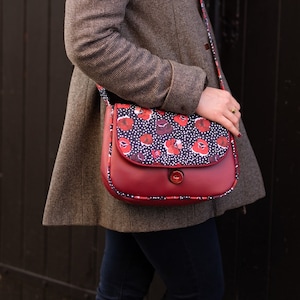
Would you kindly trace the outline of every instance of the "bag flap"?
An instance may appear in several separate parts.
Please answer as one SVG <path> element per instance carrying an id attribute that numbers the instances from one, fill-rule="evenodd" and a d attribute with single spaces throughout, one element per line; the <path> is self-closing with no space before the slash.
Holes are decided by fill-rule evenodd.
<path id="1" fill-rule="evenodd" d="M 163 166 L 174 167 L 193 167 L 206 166 L 214 164 L 221 160 L 226 154 L 229 146 L 230 148 L 232 135 L 222 126 L 195 114 L 187 116 L 159 110 L 142 108 L 132 104 L 119 104 L 114 104 L 113 120 L 114 124 L 114 131 L 113 135 L 118 149 L 122 155 L 133 163 L 146 166 L 159 167 Z"/>

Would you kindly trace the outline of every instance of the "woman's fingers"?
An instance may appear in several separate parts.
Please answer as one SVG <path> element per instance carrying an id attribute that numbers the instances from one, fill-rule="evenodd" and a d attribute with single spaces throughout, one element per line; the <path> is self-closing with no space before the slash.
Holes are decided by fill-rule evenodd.
<path id="1" fill-rule="evenodd" d="M 218 122 L 220 124 L 230 131 L 234 136 L 240 137 L 241 135 L 239 131 L 239 122 L 241 117 L 240 108 L 240 104 L 236 100 L 229 92 L 222 90 L 214 88 L 209 87 L 204 90 L 202 94 L 197 108 L 196 113 L 212 121 Z"/>
<path id="2" fill-rule="evenodd" d="M 241 136 L 239 129 L 239 119 L 235 117 L 235 119 L 231 118 L 229 118 L 224 115 L 225 116 L 221 117 L 219 121 L 216 121 L 232 133 L 234 136 L 239 137 Z"/>
<path id="3" fill-rule="evenodd" d="M 235 111 L 235 113 L 232 113 L 234 112 L 227 110 L 229 111 L 224 113 L 224 117 L 228 119 L 237 129 L 238 131 L 239 129 L 239 120 L 240 122 L 241 115 L 240 111 Z M 223 124 L 222 125 L 225 127 Z"/>

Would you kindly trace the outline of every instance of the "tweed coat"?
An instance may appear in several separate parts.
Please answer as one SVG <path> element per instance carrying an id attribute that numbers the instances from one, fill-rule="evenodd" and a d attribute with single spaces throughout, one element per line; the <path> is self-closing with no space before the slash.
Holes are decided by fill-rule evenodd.
<path id="1" fill-rule="evenodd" d="M 162 109 L 189 115 L 195 111 L 205 84 L 212 87 L 219 87 L 211 52 L 206 46 L 208 42 L 205 26 L 201 17 L 199 0 L 149 0 L 67 0 L 65 16 L 65 42 L 67 55 L 75 66 L 71 81 L 64 127 L 48 193 L 43 220 L 43 225 L 98 225 L 122 232 L 142 232 L 164 230 L 190 226 L 203 222 L 209 218 L 223 214 L 227 210 L 239 207 L 253 202 L 265 195 L 264 185 L 258 164 L 243 125 L 241 124 L 242 138 L 238 139 L 237 144 L 240 160 L 241 175 L 235 190 L 227 196 L 214 201 L 208 201 L 193 205 L 174 207 L 143 207 L 126 204 L 110 196 L 101 183 L 99 170 L 104 106 L 100 101 L 95 85 L 96 82 L 124 99 L 133 101 L 144 107 L 158 107 Z"/>

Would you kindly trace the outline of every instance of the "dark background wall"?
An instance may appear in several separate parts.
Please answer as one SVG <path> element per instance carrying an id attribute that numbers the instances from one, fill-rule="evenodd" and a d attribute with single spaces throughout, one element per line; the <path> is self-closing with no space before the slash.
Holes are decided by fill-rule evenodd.
<path id="1" fill-rule="evenodd" d="M 46 194 L 63 123 L 68 86 L 72 68 L 65 55 L 63 41 L 63 25 L 64 1 L 52 0 L 1 0 L 0 5 L 0 116 L 1 120 L 0 139 L 0 298 L 7 300 L 24 300 L 93 299 L 99 276 L 98 272 L 103 249 L 103 229 L 94 227 L 42 228 L 41 221 Z M 234 94 L 242 103 L 243 117 L 263 172 L 267 193 L 267 198 L 247 207 L 247 214 L 243 215 L 240 210 L 228 212 L 218 219 L 226 279 L 226 300 L 275 300 L 300 299 L 300 289 L 298 278 L 300 244 L 298 236 L 300 221 L 297 210 L 298 204 L 300 127 L 299 120 L 300 109 L 298 76 L 300 44 L 299 40 L 300 4 L 299 0 L 269 0 L 259 1 L 237 0 L 211 1 L 210 9 L 221 51 L 223 67 Z M 148 300 L 159 300 L 164 290 L 162 283 L 156 278 L 149 295 Z"/>

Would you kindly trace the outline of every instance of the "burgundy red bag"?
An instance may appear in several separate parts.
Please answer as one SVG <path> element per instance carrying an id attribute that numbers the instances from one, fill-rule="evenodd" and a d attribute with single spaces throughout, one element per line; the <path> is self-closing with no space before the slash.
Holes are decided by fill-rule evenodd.
<path id="1" fill-rule="evenodd" d="M 108 103 L 104 122 L 104 133 L 101 164 L 101 172 L 103 181 L 108 191 L 116 198 L 132 203 L 142 205 L 180 205 L 189 204 L 221 197 L 231 192 L 237 183 L 239 172 L 238 157 L 234 138 L 230 132 L 220 125 L 196 115 L 185 116 L 159 110 L 142 108 L 132 104 L 110 104 L 105 89 L 98 86 L 101 97 Z M 200 0 L 203 19 L 207 29 L 208 37 L 221 89 L 225 89 L 222 74 L 211 33 L 210 25 L 203 0 Z"/>
<path id="2" fill-rule="evenodd" d="M 238 158 L 234 138 L 225 128 L 218 124 L 203 118 L 198 115 L 185 116 L 154 109 L 145 109 L 132 104 L 124 104 L 118 103 L 113 105 L 107 105 L 104 123 L 104 132 L 101 163 L 101 172 L 104 185 L 113 196 L 124 201 L 141 205 L 181 205 L 195 203 L 200 201 L 214 199 L 226 195 L 235 187 L 238 177 L 239 169 Z"/>

